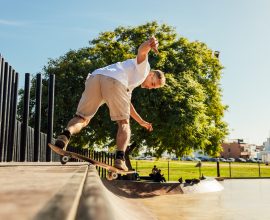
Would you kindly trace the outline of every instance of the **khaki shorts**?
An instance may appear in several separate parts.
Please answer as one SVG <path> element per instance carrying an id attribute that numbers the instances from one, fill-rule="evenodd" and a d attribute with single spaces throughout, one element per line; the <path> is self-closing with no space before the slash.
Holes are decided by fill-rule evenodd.
<path id="1" fill-rule="evenodd" d="M 111 120 L 116 121 L 120 120 L 129 119 L 130 115 L 130 97 L 129 99 L 127 88 L 117 80 L 113 78 L 98 74 L 99 75 L 90 75 L 87 79 L 85 83 L 85 89 L 78 105 L 76 114 L 88 120 L 89 120 L 94 116 L 98 109 L 102 104 L 106 103 L 109 108 Z"/>

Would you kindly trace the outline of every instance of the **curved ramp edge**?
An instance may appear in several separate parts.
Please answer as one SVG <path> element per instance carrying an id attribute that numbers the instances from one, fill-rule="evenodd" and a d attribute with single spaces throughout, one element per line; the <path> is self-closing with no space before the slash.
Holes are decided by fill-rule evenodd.
<path id="1" fill-rule="evenodd" d="M 178 182 L 161 183 L 130 181 L 119 180 L 109 181 L 105 179 L 100 179 L 95 167 L 91 165 L 89 168 L 87 177 L 79 205 L 76 219 L 112 220 L 127 220 L 125 219 L 134 220 L 145 220 L 157 219 L 157 216 L 146 207 L 142 201 L 142 199 L 162 195 L 185 194 L 198 193 L 217 192 L 223 190 L 223 186 L 213 178 L 209 178 L 201 181 L 200 183 L 191 185 L 176 183 Z"/>
<path id="2" fill-rule="evenodd" d="M 80 219 L 84 220 L 88 219 L 103 220 L 127 220 L 125 219 L 134 220 L 142 220 L 146 219 L 149 220 L 153 219 L 157 219 L 148 209 L 139 203 L 135 200 L 119 196 L 110 191 L 106 188 L 98 175 L 95 167 L 91 165 L 89 168 L 88 174 L 83 191 L 77 213 L 76 219 Z"/>

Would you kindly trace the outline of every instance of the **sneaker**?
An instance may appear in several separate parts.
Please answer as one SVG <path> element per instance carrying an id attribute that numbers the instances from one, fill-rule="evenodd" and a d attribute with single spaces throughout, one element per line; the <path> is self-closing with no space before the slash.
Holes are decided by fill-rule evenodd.
<path id="1" fill-rule="evenodd" d="M 125 161 L 120 159 L 115 159 L 114 163 L 114 167 L 118 169 L 125 170 L 123 171 L 128 171 L 128 167 L 126 165 Z"/>
<path id="2" fill-rule="evenodd" d="M 62 134 L 58 136 L 56 141 L 55 142 L 55 146 L 56 146 L 60 148 L 65 149 L 67 146 L 69 142 L 69 140 L 67 136 Z"/>

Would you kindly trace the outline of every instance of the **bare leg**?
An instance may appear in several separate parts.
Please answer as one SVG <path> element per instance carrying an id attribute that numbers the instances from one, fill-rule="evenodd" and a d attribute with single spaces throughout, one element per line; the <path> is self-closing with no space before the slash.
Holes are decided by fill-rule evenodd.
<path id="1" fill-rule="evenodd" d="M 128 119 L 124 120 L 117 121 L 118 125 L 118 130 L 116 139 L 117 149 L 116 154 L 116 158 L 114 162 L 114 166 L 119 169 L 121 169 L 125 171 L 128 171 L 128 167 L 126 166 L 124 158 L 125 156 L 125 152 L 127 148 L 127 146 L 130 140 L 130 134 L 131 136 L 129 121 Z"/>
<path id="2" fill-rule="evenodd" d="M 69 121 L 66 129 L 70 132 L 71 135 L 79 133 L 82 129 L 83 128 L 87 126 L 90 120 L 88 120 L 78 116 L 76 116 Z"/>
<path id="3" fill-rule="evenodd" d="M 129 144 L 131 132 L 130 129 L 129 119 L 125 119 L 127 120 L 123 120 L 117 121 L 118 125 L 118 130 L 116 140 L 117 150 L 119 151 L 123 151 L 125 152 L 127 148 L 128 143 Z"/>
<path id="4" fill-rule="evenodd" d="M 63 132 L 63 133 L 58 136 L 56 141 L 55 144 L 57 146 L 63 149 L 67 149 L 66 148 L 69 142 L 69 140 L 71 136 L 72 135 L 80 132 L 82 128 L 86 127 L 90 120 L 88 120 L 78 116 L 76 116 L 70 120 L 68 124 L 66 129 Z"/>

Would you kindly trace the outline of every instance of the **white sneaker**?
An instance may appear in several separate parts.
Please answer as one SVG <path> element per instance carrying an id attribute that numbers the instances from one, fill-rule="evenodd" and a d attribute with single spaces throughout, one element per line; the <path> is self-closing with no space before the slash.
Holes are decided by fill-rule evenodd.
<path id="1" fill-rule="evenodd" d="M 125 170 L 123 171 L 128 171 L 128 167 L 126 165 L 125 161 L 120 159 L 115 159 L 114 163 L 114 167 L 118 169 Z"/>

